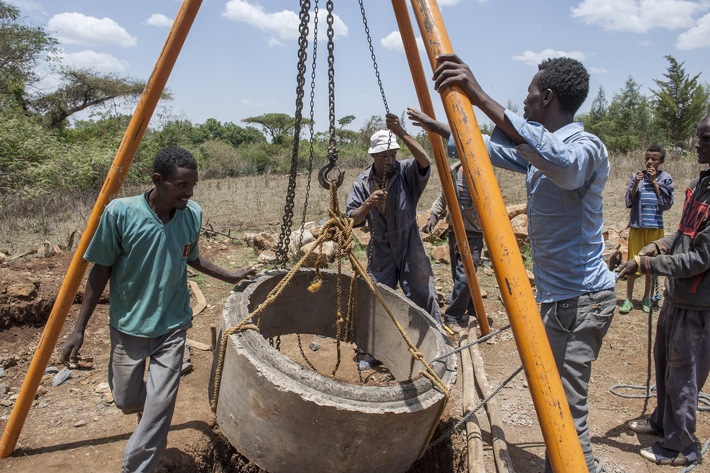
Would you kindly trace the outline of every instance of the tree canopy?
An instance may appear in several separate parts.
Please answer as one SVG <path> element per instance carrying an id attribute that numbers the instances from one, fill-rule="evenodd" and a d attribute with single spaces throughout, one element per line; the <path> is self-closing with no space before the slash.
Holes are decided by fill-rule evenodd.
<path id="1" fill-rule="evenodd" d="M 667 55 L 665 57 L 669 63 L 667 70 L 664 74 L 665 80 L 653 79 L 658 88 L 653 90 L 654 126 L 672 146 L 683 148 L 687 148 L 698 124 L 702 118 L 708 111 L 708 105 L 710 98 L 710 93 L 699 81 L 700 73 L 692 77 L 685 71 L 684 63 L 679 63 L 673 56 Z"/>
<path id="2" fill-rule="evenodd" d="M 266 113 L 261 115 L 247 118 L 240 120 L 244 123 L 257 125 L 261 126 L 264 132 L 273 144 L 286 144 L 289 137 L 294 133 L 296 122 L 296 118 L 284 113 Z M 303 118 L 301 122 L 304 125 L 308 125 L 311 123 L 310 119 Z"/>
<path id="3" fill-rule="evenodd" d="M 663 80 L 655 79 L 656 88 L 651 90 L 651 97 L 646 97 L 641 92 L 641 85 L 629 76 L 624 87 L 608 102 L 602 87 L 592 102 L 590 112 L 580 117 L 588 131 L 598 135 L 611 151 L 625 152 L 647 146 L 653 142 L 683 150 L 689 149 L 692 145 L 697 125 L 704 115 L 710 112 L 710 90 L 707 84 L 700 83 L 700 73 L 691 77 L 685 70 L 684 63 L 680 63 L 671 56 L 665 56 L 669 63 Z"/>
<path id="4" fill-rule="evenodd" d="M 37 71 L 37 66 L 42 59 L 50 59 L 55 50 L 56 40 L 43 29 L 38 27 L 30 27 L 19 22 L 20 14 L 19 9 L 10 4 L 0 1 L 0 96 L 2 100 L 0 106 L 4 107 L 14 105 L 26 109 L 26 91 L 28 87 L 36 83 L 39 79 Z"/>
<path id="5" fill-rule="evenodd" d="M 120 100 L 134 100 L 141 94 L 146 82 L 113 74 L 106 74 L 87 69 L 81 69 L 58 65 L 55 57 L 57 41 L 45 29 L 22 24 L 18 8 L 0 0 L 0 108 L 18 107 L 26 112 L 43 118 L 42 122 L 49 129 L 63 129 L 67 124 L 67 118 L 81 111 L 92 109 Z M 57 75 L 60 85 L 58 89 L 45 93 L 36 91 L 33 87 L 41 78 L 39 74 L 40 70 Z M 170 99 L 170 93 L 164 93 L 163 98 Z"/>

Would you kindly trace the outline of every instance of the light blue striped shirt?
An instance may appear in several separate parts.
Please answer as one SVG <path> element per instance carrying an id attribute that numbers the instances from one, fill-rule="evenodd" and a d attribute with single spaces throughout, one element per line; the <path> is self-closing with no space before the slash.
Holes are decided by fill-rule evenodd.
<path id="1" fill-rule="evenodd" d="M 654 228 L 656 229 L 663 228 L 663 222 L 661 209 L 659 208 L 657 195 L 654 187 L 650 180 L 645 175 L 643 180 L 640 184 L 637 191 L 640 195 L 640 223 L 642 228 Z"/>

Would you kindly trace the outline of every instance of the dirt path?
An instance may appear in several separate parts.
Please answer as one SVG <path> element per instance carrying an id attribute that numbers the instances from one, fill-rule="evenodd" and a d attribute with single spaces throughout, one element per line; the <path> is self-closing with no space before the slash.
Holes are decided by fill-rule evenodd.
<path id="1" fill-rule="evenodd" d="M 70 379 L 55 387 L 51 386 L 54 373 L 47 374 L 42 383 L 44 393 L 37 397 L 25 423 L 14 454 L 0 461 L 0 472 L 119 472 L 123 448 L 136 423 L 136 416 L 124 416 L 115 407 L 105 389 L 108 339 L 108 304 L 100 304 L 88 328 L 82 356 L 92 356 L 95 364 L 91 370 L 74 370 Z M 617 315 L 593 370 L 590 393 L 592 439 L 596 454 L 602 458 L 609 473 L 681 471 L 651 464 L 638 456 L 638 449 L 653 442 L 652 437 L 633 434 L 625 428 L 625 422 L 653 409 L 654 402 L 615 396 L 608 389 L 615 384 L 644 385 L 646 380 L 648 316 L 638 309 L 626 316 Z M 4 429 L 11 410 L 13 396 L 20 388 L 43 326 L 19 325 L 18 320 L 35 321 L 48 314 L 49 302 L 55 297 L 70 260 L 70 254 L 56 257 L 18 260 L 0 268 L 0 366 L 4 367 L 4 377 L 0 378 L 0 428 Z M 220 435 L 207 401 L 207 387 L 212 358 L 212 352 L 193 349 L 191 359 L 194 370 L 183 377 L 166 453 L 161 461 L 160 472 L 210 472 L 215 471 L 258 472 L 258 468 L 236 454 Z M 512 460 L 518 472 L 540 472 L 543 468 L 544 445 L 524 375 L 520 374 L 498 394 L 497 399 Z M 512 335 L 508 330 L 480 346 L 491 386 L 496 387 L 521 365 Z M 196 317 L 187 338 L 206 344 L 210 343 L 210 325 L 216 324 L 231 286 L 205 277 L 197 277 L 198 282 L 207 300 L 207 308 Z M 412 466 L 411 472 L 463 472 L 465 467 L 464 433 L 456 432 Z M 254 257 L 252 250 L 236 244 L 213 243 L 203 246 L 207 256 L 223 264 L 240 265 Z M 489 295 L 484 304 L 495 329 L 507 325 L 507 318 L 499 299 L 494 277 L 479 271 L 480 283 Z M 436 437 L 461 418 L 460 376 Z M 37 287 L 35 293 L 22 298 L 8 296 L 7 286 L 26 283 Z M 488 422 L 483 411 L 479 411 L 487 464 L 492 465 Z M 710 414 L 701 411 L 698 420 L 698 437 L 702 442 L 710 436 Z M 450 286 L 449 266 L 435 264 L 439 285 L 446 291 Z M 73 326 L 79 306 L 74 304 L 59 344 Z M 702 465 L 692 471 L 710 473 L 710 467 Z M 56 353 L 50 365 L 61 369 Z M 624 294 L 624 286 L 620 283 L 616 293 Z"/>

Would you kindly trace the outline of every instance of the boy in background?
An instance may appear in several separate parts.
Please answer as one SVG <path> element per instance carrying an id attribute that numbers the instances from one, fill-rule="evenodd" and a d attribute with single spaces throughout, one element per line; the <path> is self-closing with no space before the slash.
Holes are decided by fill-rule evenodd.
<path id="1" fill-rule="evenodd" d="M 660 166 L 665 160 L 665 151 L 659 145 L 651 145 L 644 154 L 645 170 L 640 170 L 632 174 L 626 193 L 626 207 L 630 209 L 629 225 L 630 229 L 627 261 L 634 259 L 640 250 L 650 243 L 664 237 L 664 225 L 662 213 L 672 206 L 674 199 L 674 187 L 673 180 L 670 174 L 660 170 Z M 628 274 L 627 279 L 627 290 L 626 299 L 620 307 L 620 314 L 628 314 L 633 308 L 633 290 L 637 274 Z M 642 302 L 642 310 L 648 314 L 652 303 L 657 302 L 655 294 L 651 294 L 651 274 L 645 274 L 645 287 Z"/>

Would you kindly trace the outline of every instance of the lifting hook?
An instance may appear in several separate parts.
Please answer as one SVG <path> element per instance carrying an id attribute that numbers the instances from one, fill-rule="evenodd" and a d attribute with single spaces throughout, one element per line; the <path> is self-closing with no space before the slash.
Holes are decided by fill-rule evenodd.
<path id="1" fill-rule="evenodd" d="M 338 174 L 334 180 L 338 189 L 343 183 L 345 173 L 341 171 L 337 164 L 338 154 L 337 146 L 331 145 L 328 149 L 328 157 L 329 163 L 321 168 L 318 174 L 318 180 L 321 186 L 326 189 L 330 189 L 330 185 L 331 181 L 328 176 L 331 171 L 337 168 Z"/>

